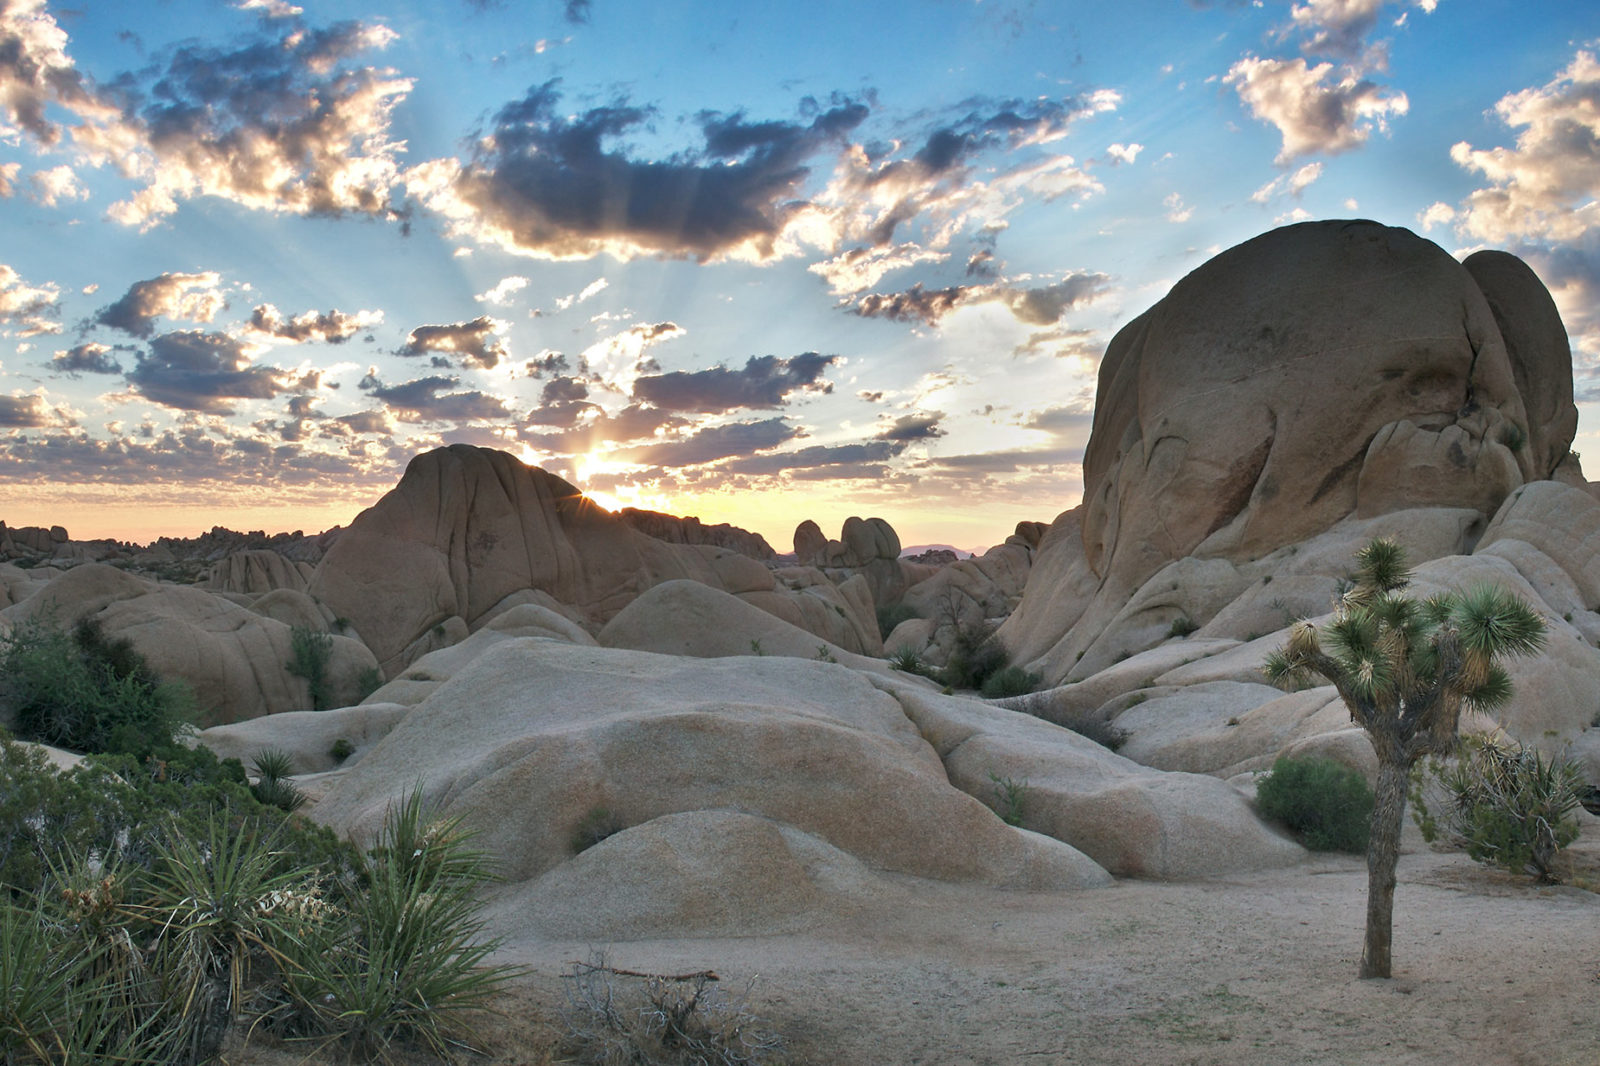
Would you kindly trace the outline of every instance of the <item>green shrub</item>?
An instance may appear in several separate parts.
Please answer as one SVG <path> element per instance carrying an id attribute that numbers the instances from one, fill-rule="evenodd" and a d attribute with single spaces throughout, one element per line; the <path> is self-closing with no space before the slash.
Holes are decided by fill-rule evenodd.
<path id="1" fill-rule="evenodd" d="M 464 1013 L 483 1008 L 518 970 L 481 965 L 499 942 L 483 938 L 476 890 L 493 876 L 485 856 L 470 847 L 470 836 L 456 820 L 425 821 L 419 791 L 390 809 L 375 846 L 363 862 L 366 888 L 349 899 L 349 921 L 308 920 L 288 944 L 285 987 L 302 1028 L 331 1035 L 358 1056 L 384 1056 L 397 1040 L 419 1041 L 443 1057 L 465 1037 Z"/>
<path id="2" fill-rule="evenodd" d="M 902 602 L 877 608 L 876 615 L 881 638 L 886 640 L 899 625 L 911 619 L 921 617 L 918 611 L 908 604 Z"/>
<path id="3" fill-rule="evenodd" d="M 1036 691 L 1042 683 L 1041 676 L 1018 666 L 1006 666 L 985 678 L 980 691 L 985 698 L 994 699 L 1024 695 Z"/>
<path id="4" fill-rule="evenodd" d="M 293 626 L 291 632 L 291 659 L 286 665 L 288 672 L 307 681 L 311 709 L 318 711 L 328 709 L 330 695 L 327 668 L 331 658 L 333 643 L 331 634 L 306 626 Z"/>
<path id="5" fill-rule="evenodd" d="M 1473 859 L 1518 873 L 1527 873 L 1546 883 L 1555 881 L 1552 865 L 1556 855 L 1576 838 L 1580 830 L 1575 816 L 1586 785 L 1577 762 L 1545 758 L 1540 752 L 1517 745 L 1505 746 L 1477 739 L 1463 739 L 1454 762 L 1431 760 L 1413 776 L 1413 815 L 1428 842 L 1436 841 L 1444 828 L 1456 836 Z M 1430 808 L 1426 783 L 1430 777 L 1441 786 L 1449 801 L 1438 816 Z"/>
<path id="6" fill-rule="evenodd" d="M 81 620 L 70 634 L 49 622 L 36 619 L 22 624 L 0 640 L 0 705 L 11 717 L 19 737 L 81 752 L 124 752 L 142 755 L 169 744 L 191 715 L 192 700 L 185 686 L 160 681 L 127 639 L 109 640 L 94 620 Z"/>
<path id="7" fill-rule="evenodd" d="M 1003 645 L 993 637 L 993 630 L 990 625 L 957 625 L 954 645 L 946 661 L 943 673 L 944 682 L 955 689 L 981 689 L 986 679 L 1009 666 L 1009 656 Z"/>
<path id="8" fill-rule="evenodd" d="M 385 682 L 382 671 L 376 667 L 367 667 L 357 674 L 358 703 L 364 700 L 382 687 Z"/>
<path id="9" fill-rule="evenodd" d="M 341 737 L 336 740 L 329 750 L 329 756 L 338 762 L 344 762 L 355 750 L 354 744 L 346 738 Z"/>
<path id="10" fill-rule="evenodd" d="M 588 811 L 573 832 L 570 843 L 574 854 L 579 854 L 627 828 L 620 818 L 607 808 L 596 805 Z"/>
<path id="11" fill-rule="evenodd" d="M 1177 617 L 1171 624 L 1169 631 L 1169 637 L 1186 638 L 1201 627 L 1185 614 Z M 1270 574 L 1268 580 L 1270 581 Z"/>
<path id="12" fill-rule="evenodd" d="M 1374 796 L 1362 774 L 1331 759 L 1279 757 L 1257 787 L 1257 805 L 1262 814 L 1285 825 L 1308 849 L 1325 851 L 1363 852 L 1366 848 Z"/>

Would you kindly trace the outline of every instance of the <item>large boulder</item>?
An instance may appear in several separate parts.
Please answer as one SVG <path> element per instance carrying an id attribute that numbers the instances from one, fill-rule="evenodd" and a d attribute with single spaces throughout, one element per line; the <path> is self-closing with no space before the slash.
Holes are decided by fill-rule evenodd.
<path id="1" fill-rule="evenodd" d="M 1041 544 L 1021 603 L 1000 633 L 1009 650 L 1051 681 L 1083 678 L 1197 626 L 1207 636 L 1253 639 L 1322 608 L 1362 536 L 1398 535 L 1417 561 L 1471 552 L 1491 515 L 1523 484 L 1558 473 L 1579 476 L 1569 451 L 1573 430 L 1570 353 L 1549 295 L 1521 261 L 1501 253 L 1473 257 L 1471 269 L 1411 232 L 1366 222 L 1317 222 L 1281 228 L 1231 249 L 1202 265 L 1115 337 L 1102 361 L 1093 429 L 1084 460 L 1084 505 L 1058 519 Z M 1299 549 L 1313 543 L 1317 559 L 1338 561 L 1311 568 Z"/>
<path id="2" fill-rule="evenodd" d="M 359 839 L 371 839 L 391 805 L 419 786 L 428 805 L 481 831 L 476 843 L 491 853 L 515 891 L 549 875 L 569 887 L 584 867 L 602 866 L 603 852 L 581 858 L 570 873 L 559 872 L 574 859 L 574 833 L 601 812 L 620 833 L 604 844 L 616 861 L 595 884 L 612 881 L 642 857 L 681 854 L 711 866 L 691 862 L 703 884 L 729 883 L 752 870 L 809 868 L 837 850 L 878 871 L 1030 890 L 1058 890 L 1106 883 L 1106 874 L 1072 847 L 1009 827 L 973 797 L 951 786 L 938 756 L 906 717 L 899 703 L 844 666 L 780 657 L 698 660 L 521 638 L 491 647 L 409 712 L 392 731 L 332 786 L 314 811 L 316 818 Z M 591 896 L 586 902 L 600 918 L 614 905 L 637 917 L 642 904 Z M 715 924 L 724 933 L 742 929 L 747 908 L 734 906 Z M 718 825 L 746 847 L 720 846 L 705 834 Z M 749 904 L 755 926 L 773 919 L 758 898 Z M 733 812 L 777 827 L 768 831 L 714 812 Z M 527 908 L 522 921 L 543 922 L 539 909 Z M 649 867 L 668 879 L 677 863 Z M 643 909 L 666 913 L 660 898 Z"/>
<path id="3" fill-rule="evenodd" d="M 736 594 L 774 590 L 774 580 L 768 568 L 744 555 L 710 546 L 669 544 L 639 532 L 595 504 L 562 479 L 497 451 L 457 444 L 416 456 L 395 488 L 353 521 L 328 550 L 309 584 L 308 592 L 354 626 L 391 677 L 426 652 L 464 636 L 480 618 L 514 593 L 536 588 L 573 607 L 597 629 L 643 591 L 667 579 L 692 579 Z M 874 632 L 857 633 L 856 650 L 866 650 L 877 638 Z"/>
<path id="4" fill-rule="evenodd" d="M 253 549 L 230 554 L 214 565 L 204 585 L 212 590 L 251 594 L 267 593 L 281 589 L 304 591 L 313 568 L 309 563 L 292 561 L 276 551 L 261 549 Z"/>

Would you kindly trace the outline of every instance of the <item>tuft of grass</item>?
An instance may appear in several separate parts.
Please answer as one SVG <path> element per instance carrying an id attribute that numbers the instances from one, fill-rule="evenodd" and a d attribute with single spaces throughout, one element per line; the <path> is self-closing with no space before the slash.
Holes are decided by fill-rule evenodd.
<path id="1" fill-rule="evenodd" d="M 1023 825 L 1024 808 L 1030 788 L 1027 779 L 1017 780 L 989 771 L 988 776 L 995 789 L 995 793 L 1000 805 L 999 815 L 1007 825 L 1018 827 Z"/>
<path id="2" fill-rule="evenodd" d="M 1201 627 L 1184 613 L 1172 621 L 1169 631 L 1169 637 L 1186 638 Z"/>

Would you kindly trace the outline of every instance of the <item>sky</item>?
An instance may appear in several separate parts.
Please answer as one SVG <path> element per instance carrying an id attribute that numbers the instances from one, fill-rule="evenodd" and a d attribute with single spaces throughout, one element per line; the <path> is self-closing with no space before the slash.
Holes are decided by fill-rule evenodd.
<path id="1" fill-rule="evenodd" d="M 975 0 L 712 4 L 649 0 L 76 0 L 0 0 L 0 521 L 141 542 L 225 527 L 313 532 L 345 523 L 393 486 L 415 453 L 456 442 L 500 448 L 571 480 L 605 506 L 642 506 L 747 527 L 788 551 L 796 524 L 813 518 L 832 536 L 849 515 L 887 517 L 905 543 L 981 548 L 1078 503 L 1098 362 L 1111 336 L 1210 256 L 1273 227 L 1311 218 L 1369 218 L 1415 230 L 1457 255 L 1492 246 L 1520 253 L 1552 289 L 1574 345 L 1582 452 L 1600 454 L 1600 4 L 1571 0 L 1129 0 L 1117 4 Z"/>

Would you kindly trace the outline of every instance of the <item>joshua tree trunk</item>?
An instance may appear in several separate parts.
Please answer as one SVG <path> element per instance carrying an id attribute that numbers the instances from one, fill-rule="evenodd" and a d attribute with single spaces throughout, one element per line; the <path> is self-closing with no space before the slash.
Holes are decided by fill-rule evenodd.
<path id="1" fill-rule="evenodd" d="M 1366 935 L 1360 970 L 1360 978 L 1389 978 L 1391 974 L 1391 955 L 1393 904 L 1400 839 L 1409 773 L 1409 768 L 1400 752 L 1387 753 L 1379 751 L 1380 762 L 1373 809 L 1371 817 L 1367 859 L 1369 878 Z"/>

